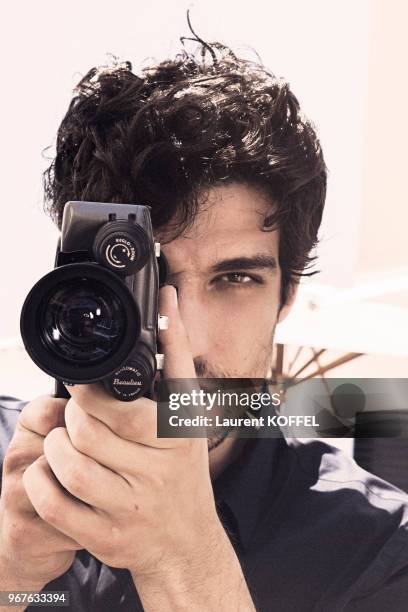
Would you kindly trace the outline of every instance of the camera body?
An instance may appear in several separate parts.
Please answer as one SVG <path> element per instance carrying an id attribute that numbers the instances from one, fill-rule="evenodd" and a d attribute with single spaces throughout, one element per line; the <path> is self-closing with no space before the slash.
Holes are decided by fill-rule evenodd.
<path id="1" fill-rule="evenodd" d="M 56 255 L 54 270 L 39 280 L 29 293 L 23 305 L 20 324 L 22 338 L 26 349 L 33 361 L 44 371 L 56 379 L 58 396 L 68 396 L 63 384 L 83 384 L 101 381 L 113 396 L 124 401 L 130 401 L 142 396 L 152 397 L 153 385 L 157 370 L 162 367 L 163 356 L 157 353 L 157 333 L 159 325 L 158 301 L 159 289 L 165 282 L 167 267 L 159 245 L 154 240 L 149 207 L 130 204 L 83 202 L 69 202 L 65 205 L 60 239 Z"/>

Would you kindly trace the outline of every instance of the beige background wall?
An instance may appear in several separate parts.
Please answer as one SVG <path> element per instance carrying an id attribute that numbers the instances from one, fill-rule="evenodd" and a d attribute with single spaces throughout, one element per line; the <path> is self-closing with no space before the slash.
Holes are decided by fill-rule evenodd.
<path id="1" fill-rule="evenodd" d="M 301 0 L 284 2 L 255 0 L 250 4 L 215 0 L 169 3 L 162 0 L 142 6 L 130 0 L 116 3 L 73 0 L 63 16 L 55 2 L 45 0 L 31 4 L 16 1 L 3 10 L 6 34 L 1 40 L 3 94 L 1 99 L 2 133 L 1 162 L 3 173 L 1 206 L 0 247 L 1 276 L 0 301 L 0 392 L 26 397 L 47 389 L 47 378 L 25 359 L 23 352 L 10 348 L 18 337 L 18 320 L 22 302 L 31 285 L 51 268 L 57 233 L 41 211 L 41 173 L 46 165 L 40 151 L 51 144 L 76 82 L 89 67 L 103 60 L 107 51 L 134 61 L 135 68 L 149 56 L 161 58 L 179 47 L 179 36 L 187 33 L 185 10 L 192 7 L 193 22 L 203 39 L 220 39 L 251 57 L 251 47 L 258 51 L 266 65 L 289 80 L 307 114 L 312 117 L 320 133 L 330 171 L 327 207 L 321 233 L 319 282 L 339 288 L 355 287 L 380 274 L 385 278 L 408 266 L 407 244 L 408 210 L 406 179 L 408 129 L 406 115 L 408 87 L 406 64 L 408 45 L 406 31 L 408 4 L 405 0 Z M 333 372 L 337 376 L 408 376 L 408 360 L 377 356 L 362 358 Z M 374 300 L 408 306 L 407 290 L 377 295 Z"/>
<path id="2" fill-rule="evenodd" d="M 374 0 L 372 4 L 372 23 L 369 46 L 368 89 L 364 126 L 364 149 L 362 173 L 362 217 L 357 264 L 357 270 L 360 274 L 369 273 L 374 270 L 383 271 L 399 267 L 408 268 L 408 122 L 407 114 L 408 104 L 408 40 L 407 36 L 408 18 L 408 2 L 404 0 Z M 407 295 L 399 297 L 408 305 Z"/>

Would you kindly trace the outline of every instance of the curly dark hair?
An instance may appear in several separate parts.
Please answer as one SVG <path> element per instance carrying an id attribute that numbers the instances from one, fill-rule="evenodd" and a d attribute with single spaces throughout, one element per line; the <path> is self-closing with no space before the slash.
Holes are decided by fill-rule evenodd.
<path id="1" fill-rule="evenodd" d="M 317 243 L 317 234 L 322 216 L 326 191 L 326 167 L 314 127 L 301 113 L 298 101 L 285 81 L 277 78 L 258 63 L 236 57 L 230 49 L 218 43 L 202 43 L 202 53 L 191 54 L 184 50 L 174 58 L 145 69 L 138 75 L 134 74 L 130 63 L 114 62 L 111 67 L 93 68 L 81 79 L 58 131 L 55 158 L 44 175 L 45 207 L 60 228 L 65 203 L 70 200 L 150 204 L 154 228 L 171 227 L 177 211 L 177 224 L 173 224 L 172 239 L 192 225 L 204 192 L 212 186 L 234 181 L 261 188 L 271 202 L 271 213 L 264 221 L 264 230 L 280 229 L 279 260 L 282 272 L 281 305 L 285 304 L 291 285 L 301 276 L 316 273 L 308 271 L 314 259 L 310 254 Z"/>

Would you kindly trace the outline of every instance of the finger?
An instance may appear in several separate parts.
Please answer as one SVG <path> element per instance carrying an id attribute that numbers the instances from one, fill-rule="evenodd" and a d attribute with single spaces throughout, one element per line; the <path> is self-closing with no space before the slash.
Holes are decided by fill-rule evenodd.
<path id="1" fill-rule="evenodd" d="M 133 402 L 121 402 L 108 395 L 104 389 L 96 385 L 75 385 L 72 389 L 72 396 L 66 407 L 65 416 L 66 426 L 72 443 L 79 451 L 96 459 L 102 455 L 106 457 L 108 448 L 110 453 L 117 454 L 118 443 L 115 439 L 127 441 L 131 444 L 137 443 L 141 445 L 157 448 L 170 448 L 178 445 L 177 440 L 157 439 L 157 406 L 155 402 L 145 398 L 141 398 Z M 104 459 L 103 464 L 115 469 L 113 463 L 107 463 Z M 125 445 L 124 448 L 128 449 L 130 458 L 131 448 Z M 113 462 L 118 457 L 112 456 Z"/>
<path id="2" fill-rule="evenodd" d="M 26 539 L 29 534 L 30 543 L 40 542 L 42 547 L 45 541 L 47 545 L 47 550 L 50 555 L 60 552 L 69 551 L 81 550 L 82 546 L 72 539 L 61 533 L 49 524 L 44 522 L 36 513 L 34 518 L 30 519 L 28 530 L 23 522 L 22 528 L 25 529 L 21 535 L 22 541 L 22 545 L 27 544 Z M 15 539 L 18 535 L 18 531 L 16 534 L 16 527 L 21 519 L 18 514 L 7 512 L 3 518 L 2 527 L 5 533 L 13 533 Z"/>
<path id="3" fill-rule="evenodd" d="M 140 440 L 147 435 L 149 431 L 155 430 L 156 422 L 156 403 L 146 398 L 141 398 L 131 402 L 123 402 L 113 397 L 106 391 L 102 385 L 96 384 L 91 385 L 77 385 L 70 387 L 71 399 L 68 403 L 66 409 L 66 414 L 71 411 L 72 403 L 80 407 L 84 412 L 105 424 L 113 431 L 125 439 L 133 440 L 137 439 Z"/>
<path id="4" fill-rule="evenodd" d="M 24 407 L 18 420 L 19 424 L 25 429 L 44 437 L 55 427 L 64 426 L 64 409 L 68 399 L 57 398 L 47 395 L 41 396 L 30 402 Z"/>
<path id="5" fill-rule="evenodd" d="M 67 400 L 56 398 L 49 396 L 41 396 L 26 405 L 18 418 L 14 434 L 6 453 L 4 461 L 4 476 L 8 475 L 12 473 L 17 473 L 21 474 L 23 470 L 43 453 L 43 441 L 45 436 L 54 428 L 64 424 L 64 411 Z"/>
<path id="6" fill-rule="evenodd" d="M 78 406 L 71 401 L 67 407 L 66 426 L 72 445 L 83 454 L 93 458 L 96 462 L 123 476 L 128 481 L 136 474 L 150 472 L 152 462 L 156 460 L 157 447 L 150 447 L 121 438 L 103 423 L 87 414 Z"/>
<path id="7" fill-rule="evenodd" d="M 82 501 L 92 506 L 114 515 L 130 505 L 131 491 L 128 482 L 120 475 L 104 467 L 88 456 L 81 453 L 73 446 L 65 428 L 55 428 L 44 440 L 44 453 L 54 474 L 66 490 Z"/>
<path id="8" fill-rule="evenodd" d="M 189 338 L 181 318 L 178 304 L 176 287 L 169 285 L 162 288 L 160 292 L 159 311 L 168 318 L 168 328 L 159 332 L 159 336 L 164 354 L 164 380 L 160 381 L 157 388 L 159 401 L 157 408 L 159 412 L 159 418 L 163 418 L 164 423 L 168 423 L 169 412 L 167 399 L 172 396 L 188 395 L 192 398 L 192 391 L 200 391 L 199 382 L 196 375 Z M 184 405 L 179 412 L 179 416 L 193 417 L 203 413 L 205 406 L 193 407 Z"/>
<path id="9" fill-rule="evenodd" d="M 5 477 L 3 479 L 0 498 L 2 503 L 8 512 L 15 513 L 22 515 L 34 517 L 37 516 L 35 511 L 26 493 L 22 480 L 22 472 L 20 473 L 10 473 Z M 28 464 L 26 464 L 24 469 L 26 469 Z"/>
<path id="10" fill-rule="evenodd" d="M 25 429 L 17 424 L 13 437 L 8 447 L 4 460 L 4 477 L 8 476 L 12 474 L 16 474 L 20 477 L 25 468 L 43 453 L 43 437 Z"/>
<path id="11" fill-rule="evenodd" d="M 159 301 L 159 308 L 160 314 L 168 317 L 168 329 L 160 330 L 159 337 L 163 347 L 164 355 L 164 369 L 163 373 L 165 378 L 179 378 L 192 379 L 196 378 L 195 369 L 189 339 L 181 318 L 178 305 L 177 293 L 176 288 L 170 285 L 166 285 L 160 290 Z"/>
<path id="12" fill-rule="evenodd" d="M 89 548 L 93 543 L 91 534 L 100 528 L 108 530 L 108 526 L 97 511 L 76 499 L 62 489 L 52 471 L 45 457 L 41 457 L 28 467 L 23 476 L 23 482 L 27 494 L 38 515 L 47 523 L 74 541 L 80 544 L 82 548 Z"/>

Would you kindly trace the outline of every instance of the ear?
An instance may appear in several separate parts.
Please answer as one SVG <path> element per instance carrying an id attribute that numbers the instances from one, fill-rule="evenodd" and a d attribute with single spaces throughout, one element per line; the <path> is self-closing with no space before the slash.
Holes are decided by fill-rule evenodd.
<path id="1" fill-rule="evenodd" d="M 287 298 L 285 303 L 280 309 L 277 320 L 277 323 L 281 323 L 289 314 L 295 301 L 297 295 L 299 284 L 298 282 L 292 282 L 288 290 Z"/>

